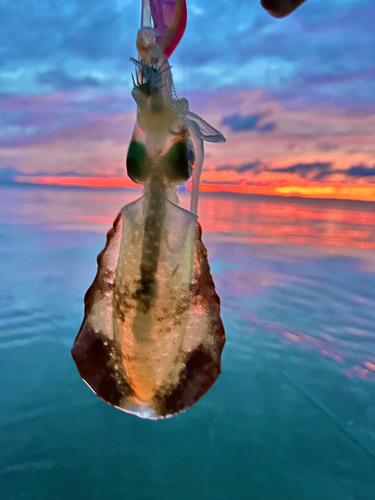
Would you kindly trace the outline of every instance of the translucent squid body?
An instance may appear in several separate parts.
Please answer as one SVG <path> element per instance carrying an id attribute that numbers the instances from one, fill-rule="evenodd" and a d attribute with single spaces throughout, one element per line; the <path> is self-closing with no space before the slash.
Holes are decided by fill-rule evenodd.
<path id="1" fill-rule="evenodd" d="M 132 95 L 137 104 L 137 119 L 127 156 L 127 171 L 132 180 L 145 186 L 143 196 L 122 209 L 108 235 L 105 249 L 99 254 L 97 274 L 85 297 L 85 316 L 72 350 L 72 356 L 83 379 L 99 397 L 117 408 L 144 418 L 154 419 L 171 416 L 192 406 L 213 384 L 220 373 L 221 354 L 225 341 L 225 334 L 220 315 L 220 303 L 210 271 L 206 250 L 201 240 L 201 228 L 197 220 L 199 181 L 203 160 L 203 141 L 224 142 L 223 135 L 189 110 L 188 100 L 176 98 L 168 57 L 184 32 L 186 21 L 186 0 L 174 0 L 174 9 L 165 11 L 155 7 L 171 6 L 171 2 L 151 0 L 151 4 L 143 1 L 142 26 L 137 35 L 138 60 L 131 59 L 137 68 Z M 192 177 L 191 212 L 178 207 L 177 186 Z M 151 28 L 151 15 L 155 24 Z"/>

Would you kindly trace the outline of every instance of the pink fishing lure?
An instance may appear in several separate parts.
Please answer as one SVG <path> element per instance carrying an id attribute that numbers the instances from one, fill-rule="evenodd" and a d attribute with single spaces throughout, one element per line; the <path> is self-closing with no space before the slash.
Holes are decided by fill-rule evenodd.
<path id="1" fill-rule="evenodd" d="M 151 14 L 154 22 L 154 26 L 158 33 L 157 42 L 162 49 L 165 56 L 169 58 L 179 43 L 184 33 L 187 22 L 187 15 L 186 0 L 150 0 Z"/>

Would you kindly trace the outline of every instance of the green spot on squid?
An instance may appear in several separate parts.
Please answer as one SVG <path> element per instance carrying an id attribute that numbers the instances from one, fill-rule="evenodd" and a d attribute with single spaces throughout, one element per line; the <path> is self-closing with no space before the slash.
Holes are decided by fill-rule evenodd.
<path id="1" fill-rule="evenodd" d="M 145 147 L 141 142 L 137 141 L 132 141 L 129 147 L 126 162 L 128 175 L 134 182 L 138 182 L 142 180 L 146 177 L 145 166 L 145 161 L 146 151 Z"/>
<path id="2" fill-rule="evenodd" d="M 166 174 L 167 178 L 171 181 L 180 182 L 186 181 L 190 177 L 191 173 L 190 168 L 188 154 L 188 148 L 187 144 L 185 140 L 180 140 L 172 146 L 166 156 L 167 165 Z"/>

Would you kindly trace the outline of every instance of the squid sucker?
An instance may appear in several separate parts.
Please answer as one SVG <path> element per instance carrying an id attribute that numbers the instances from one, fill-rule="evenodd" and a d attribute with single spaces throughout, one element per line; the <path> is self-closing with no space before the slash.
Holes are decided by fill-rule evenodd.
<path id="1" fill-rule="evenodd" d="M 199 182 L 203 159 L 203 141 L 224 142 L 222 134 L 189 110 L 188 100 L 176 98 L 168 58 L 183 34 L 181 22 L 186 24 L 186 0 L 174 0 L 174 15 L 160 21 L 155 5 L 165 0 L 143 0 L 142 24 L 137 36 L 138 60 L 131 59 L 137 68 L 132 94 L 137 104 L 137 119 L 127 156 L 127 171 L 132 180 L 145 186 L 143 196 L 122 209 L 108 234 L 104 250 L 99 254 L 97 275 L 86 294 L 84 319 L 72 349 L 72 355 L 81 376 L 98 397 L 121 410 L 144 418 L 157 419 L 174 415 L 194 405 L 215 382 L 220 373 L 221 355 L 226 338 L 220 314 L 220 300 L 215 289 L 197 215 Z M 192 177 L 191 212 L 180 207 L 176 187 Z"/>

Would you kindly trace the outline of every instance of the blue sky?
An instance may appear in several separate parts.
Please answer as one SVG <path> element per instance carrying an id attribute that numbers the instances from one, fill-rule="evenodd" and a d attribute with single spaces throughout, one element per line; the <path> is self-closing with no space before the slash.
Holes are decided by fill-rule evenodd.
<path id="1" fill-rule="evenodd" d="M 371 171 L 374 167 L 375 124 L 372 118 L 375 110 L 375 2 L 371 0 L 309 0 L 287 18 L 275 19 L 262 9 L 258 0 L 188 0 L 188 23 L 185 35 L 171 59 L 177 94 L 189 97 L 192 109 L 209 119 L 231 139 L 222 150 L 208 148 L 208 173 L 216 168 L 233 167 L 244 175 L 244 165 L 263 161 L 263 170 L 251 169 L 245 177 L 228 178 L 228 182 L 256 182 L 255 175 L 274 169 L 279 183 L 281 173 L 297 176 L 297 169 L 280 172 L 295 165 L 335 163 L 328 150 L 335 149 L 342 164 L 333 167 L 335 172 L 357 168 L 358 175 L 332 176 L 333 182 L 375 181 Z M 136 0 L 45 0 L 36 2 L 29 0 L 3 0 L 1 21 L 0 142 L 2 149 L 0 168 L 13 168 L 25 173 L 48 172 L 56 174 L 72 171 L 82 174 L 123 175 L 123 160 L 134 119 L 135 104 L 130 95 L 132 66 L 128 57 L 136 55 L 135 39 L 140 19 L 140 2 Z M 230 145 L 242 153 L 230 160 Z M 293 151 L 293 142 L 301 147 L 288 157 L 287 151 Z M 317 171 L 315 181 L 324 180 Z M 48 145 L 49 163 L 45 154 Z M 308 148 L 313 154 L 305 155 Z"/>
<path id="2" fill-rule="evenodd" d="M 372 102 L 375 90 L 374 68 L 375 40 L 373 25 L 375 17 L 375 3 L 371 0 L 309 0 L 289 17 L 279 20 L 270 17 L 261 7 L 257 0 L 217 0 L 188 1 L 188 26 L 182 41 L 172 60 L 176 82 L 184 91 L 223 88 L 251 89 L 260 87 L 280 95 L 285 99 L 294 91 L 302 95 L 305 88 L 308 103 L 320 97 L 346 100 L 349 90 L 358 102 Z M 131 89 L 129 56 L 135 53 L 134 43 L 140 17 L 140 2 L 136 0 L 68 0 L 20 1 L 3 0 L 1 28 L 3 35 L 1 54 L 1 94 L 14 93 L 40 94 L 49 91 L 85 90 L 106 91 Z"/>

